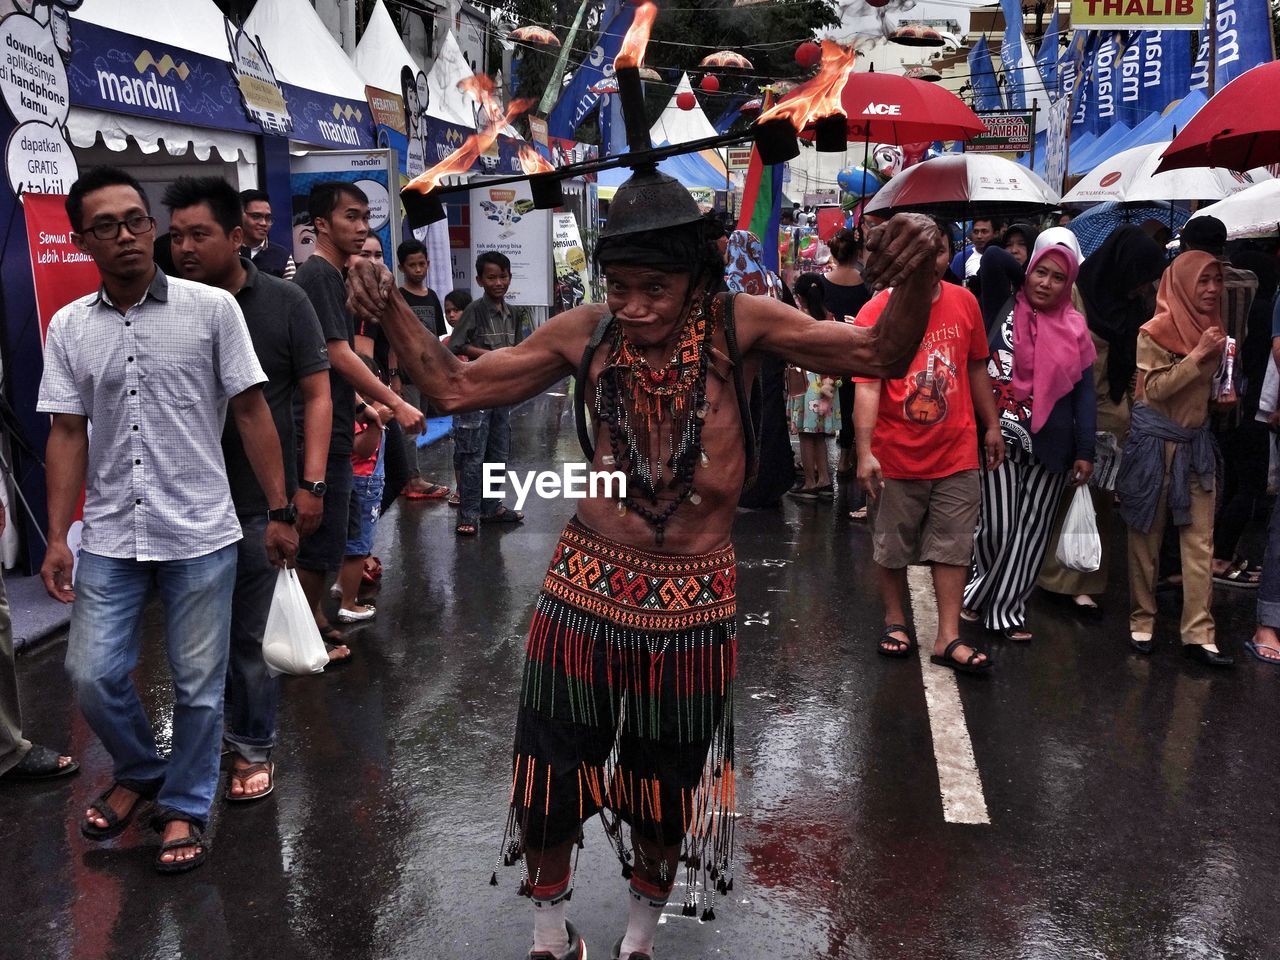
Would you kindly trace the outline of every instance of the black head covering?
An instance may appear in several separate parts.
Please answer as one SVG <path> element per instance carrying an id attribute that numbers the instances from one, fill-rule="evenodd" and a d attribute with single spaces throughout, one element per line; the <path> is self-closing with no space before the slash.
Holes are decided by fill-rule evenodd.
<path id="1" fill-rule="evenodd" d="M 1083 263 L 1076 284 L 1084 302 L 1088 328 L 1109 344 L 1107 368 L 1108 392 L 1113 402 L 1118 402 L 1126 391 L 1136 369 L 1136 343 L 1138 330 L 1153 314 L 1152 304 L 1145 298 L 1130 296 L 1137 287 L 1159 279 L 1164 265 L 1164 255 L 1158 244 L 1135 225 L 1126 225 L 1117 229 Z"/>
<path id="2" fill-rule="evenodd" d="M 676 180 L 659 172 L 653 165 L 642 165 L 619 187 L 610 203 L 608 220 L 597 242 L 594 257 L 597 264 L 606 268 L 613 263 L 655 268 L 667 272 L 701 274 L 711 263 L 719 263 L 718 251 L 713 253 L 711 244 L 718 232 L 712 222 L 704 216 L 690 193 Z"/>
<path id="3" fill-rule="evenodd" d="M 1280 261 L 1277 257 L 1258 250 L 1242 250 L 1229 257 L 1231 264 L 1239 269 L 1252 271 L 1256 276 L 1259 283 L 1254 302 L 1262 301 L 1269 302 L 1274 298 L 1280 276 Z"/>
<path id="4" fill-rule="evenodd" d="M 1035 242 L 1040 230 L 1029 223 L 1018 222 L 1009 225 L 1002 233 L 1000 246 L 1004 246 L 1007 239 L 1011 234 L 1019 234 L 1023 237 L 1028 253 L 1028 262 L 1034 248 Z"/>

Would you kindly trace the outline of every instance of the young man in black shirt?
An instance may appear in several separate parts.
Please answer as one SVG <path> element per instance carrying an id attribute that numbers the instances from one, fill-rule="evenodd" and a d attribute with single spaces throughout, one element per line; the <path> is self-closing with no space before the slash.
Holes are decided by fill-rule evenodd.
<path id="1" fill-rule="evenodd" d="M 417 239 L 409 239 L 397 246 L 397 260 L 406 283 L 400 289 L 407 304 L 429 332 L 440 338 L 446 331 L 442 306 L 436 293 L 427 286 L 429 259 L 425 245 Z M 450 491 L 448 486 L 424 479 L 421 475 L 416 438 L 406 434 L 403 439 L 409 477 L 401 493 L 408 499 L 438 499 L 447 497 Z M 421 405 L 419 389 L 400 371 L 392 350 L 388 367 L 392 370 L 391 385 L 410 403 Z"/>
<path id="2" fill-rule="evenodd" d="M 300 542 L 297 563 L 299 576 L 322 634 L 331 642 L 340 641 L 343 635 L 329 623 L 321 607 L 327 576 L 336 575 L 341 566 L 346 545 L 353 473 L 351 459 L 353 441 L 356 391 L 369 402 L 378 401 L 391 408 L 397 421 L 410 434 L 420 433 L 424 426 L 423 413 L 382 384 L 353 350 L 355 323 L 347 309 L 344 269 L 350 257 L 359 254 L 369 230 L 369 204 L 364 192 L 350 182 L 324 181 L 311 189 L 309 209 L 316 236 L 315 252 L 299 266 L 294 281 L 306 294 L 316 312 L 328 346 L 333 413 L 332 430 L 324 478 L 304 473 L 298 485 L 309 494 L 323 499 L 324 508 L 320 527 Z"/>
<path id="3" fill-rule="evenodd" d="M 297 286 L 260 271 L 252 260 L 242 255 L 241 200 L 231 185 L 218 177 L 179 178 L 167 189 L 163 200 L 171 215 L 171 251 L 176 270 L 185 279 L 220 287 L 235 296 L 245 319 L 255 353 L 267 378 L 263 393 L 280 439 L 286 490 L 299 534 L 306 537 L 320 525 L 323 503 L 309 493 L 298 493 L 294 398 L 301 402 L 304 472 L 318 475 L 324 470 L 330 438 L 332 413 L 328 373 L 328 349 L 313 307 Z M 274 783 L 273 751 L 279 680 L 268 673 L 262 654 L 262 644 L 278 572 L 267 560 L 264 544 L 269 502 L 252 469 L 233 418 L 228 418 L 221 438 L 228 482 L 243 536 L 239 541 L 228 662 L 227 732 L 224 740 L 234 753 L 227 800 L 257 800 L 273 792 Z M 350 656 L 345 646 L 331 650 L 334 660 Z"/>

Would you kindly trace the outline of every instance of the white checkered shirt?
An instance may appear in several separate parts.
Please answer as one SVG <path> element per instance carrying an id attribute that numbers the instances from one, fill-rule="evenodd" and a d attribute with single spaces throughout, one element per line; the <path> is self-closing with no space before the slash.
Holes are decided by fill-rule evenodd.
<path id="1" fill-rule="evenodd" d="M 121 315 L 102 290 L 71 303 L 56 313 L 48 330 L 37 410 L 44 413 L 84 415 L 91 422 L 82 544 L 89 552 L 107 557 L 162 561 L 199 557 L 238 541 L 242 533 L 232 504 L 220 442 L 229 398 L 266 380 L 255 354 L 244 318 L 233 296 L 225 291 L 157 273 L 142 300 Z"/>

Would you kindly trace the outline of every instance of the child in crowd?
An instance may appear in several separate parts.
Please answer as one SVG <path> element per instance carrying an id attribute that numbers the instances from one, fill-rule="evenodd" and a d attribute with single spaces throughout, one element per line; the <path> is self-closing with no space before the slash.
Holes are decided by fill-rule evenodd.
<path id="1" fill-rule="evenodd" d="M 377 522 L 380 516 L 385 482 L 383 431 L 394 415 L 388 407 L 360 399 L 357 403 L 352 461 L 354 474 L 348 529 L 349 538 L 337 583 L 341 596 L 338 618 L 341 623 L 352 623 L 372 619 L 377 613 L 372 603 L 359 601 L 359 593 L 367 559 L 371 556 Z M 369 356 L 361 356 L 362 360 L 376 373 L 381 373 L 377 365 Z"/>
<path id="2" fill-rule="evenodd" d="M 463 312 L 471 303 L 473 298 L 469 290 L 462 288 L 457 288 L 445 296 L 443 304 L 444 314 L 450 332 L 457 323 Z M 451 507 L 458 507 L 461 503 L 459 472 L 455 466 L 455 486 L 447 501 Z"/>

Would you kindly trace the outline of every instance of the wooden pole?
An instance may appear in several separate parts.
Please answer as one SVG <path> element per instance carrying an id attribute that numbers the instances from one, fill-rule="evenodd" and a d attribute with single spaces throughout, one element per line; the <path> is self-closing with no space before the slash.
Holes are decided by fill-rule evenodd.
<path id="1" fill-rule="evenodd" d="M 1217 0 L 1207 0 L 1209 28 L 1208 83 L 1210 98 L 1216 94 L 1216 69 L 1218 49 L 1218 31 L 1216 22 L 1217 10 Z"/>

